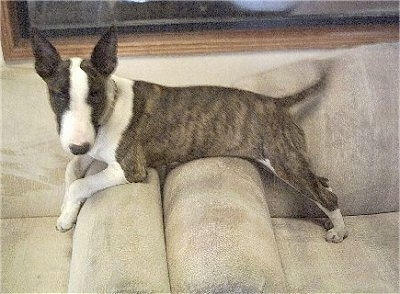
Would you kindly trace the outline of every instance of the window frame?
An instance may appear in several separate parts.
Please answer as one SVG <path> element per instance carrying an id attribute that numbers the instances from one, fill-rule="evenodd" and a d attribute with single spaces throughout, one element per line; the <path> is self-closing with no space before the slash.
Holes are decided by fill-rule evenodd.
<path id="1" fill-rule="evenodd" d="M 192 54 L 222 53 L 298 49 L 327 49 L 348 47 L 366 44 L 386 42 L 399 42 L 399 23 L 395 24 L 343 25 L 312 27 L 299 27 L 256 29 L 206 31 L 192 32 L 127 34 L 119 34 L 118 56 L 140 56 L 163 55 Z M 5 62 L 32 58 L 32 54 L 29 40 L 20 37 L 16 14 L 16 6 L 14 1 L 1 1 L 1 43 Z M 62 56 L 68 57 L 73 56 L 88 56 L 99 36 L 80 36 L 74 37 L 53 38 L 51 40 Z"/>

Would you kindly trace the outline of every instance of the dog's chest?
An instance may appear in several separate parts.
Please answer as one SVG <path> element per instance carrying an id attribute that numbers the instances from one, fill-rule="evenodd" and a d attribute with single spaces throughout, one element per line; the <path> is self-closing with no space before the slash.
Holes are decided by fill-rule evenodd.
<path id="1" fill-rule="evenodd" d="M 105 124 L 99 128 L 95 144 L 89 154 L 94 158 L 109 163 L 116 161 L 116 152 L 121 141 L 124 132 L 132 119 L 133 107 L 133 81 L 114 76 L 113 78 L 117 85 L 118 89 L 118 96 L 112 113 Z"/>

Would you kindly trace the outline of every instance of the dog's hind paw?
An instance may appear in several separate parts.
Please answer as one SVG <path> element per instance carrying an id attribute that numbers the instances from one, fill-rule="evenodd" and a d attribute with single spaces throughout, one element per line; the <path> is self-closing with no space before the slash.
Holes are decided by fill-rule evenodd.
<path id="1" fill-rule="evenodd" d="M 348 234 L 347 230 L 345 228 L 339 230 L 335 228 L 331 228 L 327 233 L 325 238 L 327 242 L 338 243 L 342 242 L 346 237 L 347 239 Z"/>

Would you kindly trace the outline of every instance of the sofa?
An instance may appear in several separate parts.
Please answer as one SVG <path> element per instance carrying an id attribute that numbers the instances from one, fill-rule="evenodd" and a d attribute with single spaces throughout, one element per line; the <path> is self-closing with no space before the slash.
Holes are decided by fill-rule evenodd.
<path id="1" fill-rule="evenodd" d="M 238 79 L 231 85 L 278 98 L 302 90 L 326 73 L 326 81 L 323 90 L 308 97 L 291 110 L 305 132 L 312 165 L 317 174 L 328 178 L 336 194 L 349 232 L 349 237 L 339 244 L 325 242 L 324 215 L 316 206 L 270 172 L 253 162 L 238 158 L 210 158 L 197 160 L 176 166 L 149 170 L 146 182 L 113 187 L 97 193 L 82 206 L 75 229 L 63 234 L 54 229 L 62 200 L 64 172 L 68 157 L 61 149 L 48 103 L 45 86 L 30 67 L 3 66 L 1 70 L 2 111 L 1 190 L 1 293 L 17 292 L 168 293 L 253 293 L 289 292 L 308 293 L 335 292 L 390 293 L 399 292 L 399 83 L 399 43 L 389 43 L 364 46 L 341 50 L 328 50 L 295 62 L 285 63 L 262 72 Z M 103 163 L 95 162 L 89 172 L 104 169 Z"/>

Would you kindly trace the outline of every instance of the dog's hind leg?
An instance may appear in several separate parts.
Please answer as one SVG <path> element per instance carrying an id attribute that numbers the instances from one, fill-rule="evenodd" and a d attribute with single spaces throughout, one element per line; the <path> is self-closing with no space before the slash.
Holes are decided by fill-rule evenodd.
<path id="1" fill-rule="evenodd" d="M 316 203 L 321 210 L 326 214 L 332 223 L 333 227 L 329 229 L 326 236 L 326 240 L 330 242 L 340 242 L 347 237 L 347 233 L 341 212 L 338 206 L 337 196 L 330 189 L 327 179 L 316 176 L 311 170 L 309 164 L 308 159 L 304 151 L 306 146 L 302 144 L 293 144 L 293 141 L 286 142 L 287 136 L 282 143 L 272 150 L 271 149 L 265 150 L 264 155 L 268 155 L 268 158 L 257 160 L 284 181 L 305 196 L 306 196 Z"/>
<path id="2" fill-rule="evenodd" d="M 332 223 L 333 227 L 329 229 L 326 236 L 326 240 L 330 242 L 340 242 L 347 237 L 347 233 L 341 212 L 338 206 L 337 196 L 330 189 L 327 179 L 316 176 L 311 170 L 306 150 L 306 146 L 305 135 L 303 131 L 293 120 L 290 115 L 285 109 L 281 108 L 280 111 L 275 112 L 274 121 L 270 123 L 269 131 L 265 135 L 263 139 L 262 152 L 262 157 L 259 161 L 271 170 L 280 178 L 302 194 L 315 202 L 318 206 L 328 217 Z"/>
<path id="3" fill-rule="evenodd" d="M 264 165 L 284 181 L 305 196 L 306 196 L 316 203 L 319 208 L 328 216 L 331 226 L 328 222 L 326 226 L 330 226 L 326 236 L 326 241 L 337 243 L 343 241 L 343 239 L 347 237 L 347 233 L 342 215 L 338 206 L 337 196 L 321 183 L 318 177 L 314 175 L 308 167 L 308 164 L 303 164 L 299 166 L 296 162 L 294 167 L 288 162 L 273 159 L 269 160 L 258 160 L 261 164 L 268 163 Z"/>
<path id="4" fill-rule="evenodd" d="M 330 186 L 329 181 L 328 179 L 324 177 L 318 176 L 318 179 L 320 183 L 321 183 L 324 188 L 331 192 L 333 192 L 332 188 Z M 328 218 L 324 223 L 324 225 L 325 229 L 329 230 L 333 228 L 333 226 L 332 221 Z"/>
<path id="5" fill-rule="evenodd" d="M 346 229 L 343 217 L 338 206 L 335 210 L 330 210 L 317 201 L 313 199 L 317 206 L 328 216 L 328 220 L 324 223 L 324 227 L 328 230 L 326 237 L 327 240 L 333 242 L 340 242 L 349 235 Z M 333 192 L 328 182 L 328 179 L 321 177 L 317 177 L 318 182 L 321 183 L 321 187 L 320 191 L 329 195 L 332 194 L 337 204 L 337 196 Z M 327 197 L 333 197 L 329 196 Z"/>

